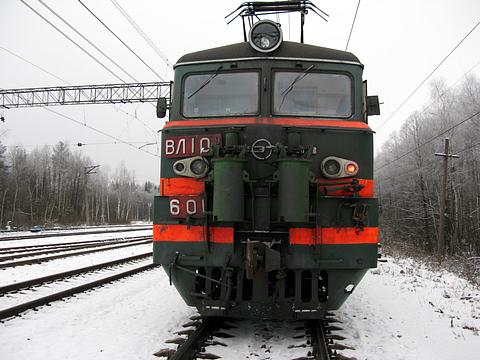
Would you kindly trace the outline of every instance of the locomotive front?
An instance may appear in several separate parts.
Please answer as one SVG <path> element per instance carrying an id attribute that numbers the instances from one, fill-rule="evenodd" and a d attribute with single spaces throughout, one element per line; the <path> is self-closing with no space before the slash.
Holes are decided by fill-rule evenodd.
<path id="1" fill-rule="evenodd" d="M 366 85 L 362 80 L 363 66 L 352 53 L 282 40 L 280 26 L 270 21 L 260 21 L 250 30 L 250 41 L 184 55 L 175 66 L 175 77 L 171 97 L 170 119 L 163 128 L 160 191 L 154 202 L 154 262 L 164 267 L 170 279 L 188 305 L 197 307 L 201 314 L 242 318 L 297 319 L 321 317 L 326 310 L 338 309 L 367 271 L 377 265 L 378 221 L 377 203 L 373 193 L 373 133 L 367 123 L 367 115 L 377 112 L 378 98 L 366 96 Z"/>

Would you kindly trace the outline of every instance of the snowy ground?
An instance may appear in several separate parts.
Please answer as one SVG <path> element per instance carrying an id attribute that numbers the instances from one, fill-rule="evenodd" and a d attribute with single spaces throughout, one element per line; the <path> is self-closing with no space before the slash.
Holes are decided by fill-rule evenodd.
<path id="1" fill-rule="evenodd" d="M 150 359 L 154 358 L 151 354 L 160 348 L 163 340 L 169 338 L 172 331 L 178 328 L 193 311 L 185 306 L 173 287 L 169 287 L 164 271 L 159 268 L 133 276 L 86 293 L 80 294 L 63 302 L 57 302 L 48 307 L 43 307 L 37 312 L 28 312 L 20 318 L 7 321 L 0 325 L 0 358 L 9 360 L 32 359 L 83 359 Z"/>
<path id="2" fill-rule="evenodd" d="M 480 290 L 449 273 L 434 273 L 410 260 L 390 260 L 369 273 L 337 315 L 342 322 L 343 331 L 336 332 L 348 337 L 340 343 L 356 347 L 354 351 L 342 350 L 343 355 L 354 356 L 358 359 L 447 360 L 453 359 L 472 360 L 480 358 Z M 25 359 L 155 359 L 151 354 L 164 346 L 163 341 L 171 337 L 195 310 L 186 307 L 174 288 L 168 285 L 168 278 L 161 268 L 152 270 L 77 296 L 24 314 L 21 318 L 12 319 L 0 324 L 0 358 L 12 360 Z M 285 330 L 285 324 L 279 323 L 280 335 L 275 338 L 269 354 L 260 342 L 252 343 L 251 338 L 259 324 L 250 324 L 250 330 L 238 331 L 238 336 L 229 340 L 229 359 L 291 359 L 292 352 L 282 351 L 282 346 L 298 342 L 289 338 L 282 341 L 281 335 L 288 336 L 289 332 Z M 226 349 L 210 347 L 208 351 L 224 355 Z M 269 322 L 268 327 L 275 331 L 276 325 Z M 257 355 L 252 356 L 252 347 Z"/>
<path id="3" fill-rule="evenodd" d="M 480 289 L 448 272 L 433 272 L 411 260 L 390 260 L 386 263 L 380 264 L 379 268 L 370 272 L 338 313 L 338 318 L 342 321 L 343 333 L 347 338 L 343 343 L 356 347 L 355 351 L 342 351 L 343 355 L 354 356 L 360 360 L 366 359 L 373 360 L 417 359 L 448 360 L 452 359 L 473 360 L 480 359 Z"/>

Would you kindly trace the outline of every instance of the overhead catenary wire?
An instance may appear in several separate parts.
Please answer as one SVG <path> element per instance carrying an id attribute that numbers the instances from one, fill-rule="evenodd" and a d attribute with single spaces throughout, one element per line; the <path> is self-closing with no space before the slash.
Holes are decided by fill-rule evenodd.
<path id="1" fill-rule="evenodd" d="M 19 0 L 38 16 L 46 22 L 52 27 L 56 30 L 81 50 L 97 63 L 101 66 L 116 78 L 122 82 L 125 82 L 122 78 L 115 73 L 101 62 L 94 56 L 80 45 L 74 40 L 66 34 L 51 22 L 36 10 L 23 0 Z"/>
<path id="2" fill-rule="evenodd" d="M 480 62 L 477 62 L 476 64 L 471 67 L 468 71 L 463 74 L 452 84 L 448 87 L 450 88 L 454 86 L 463 78 L 464 78 L 478 66 L 480 65 Z M 420 113 L 420 115 L 424 113 L 439 99 L 449 90 L 445 90 L 440 94 L 425 108 Z M 421 146 L 412 150 L 405 154 L 401 155 L 400 159 L 401 158 L 410 154 L 417 150 L 419 150 L 417 149 L 423 146 L 422 144 Z M 443 132 L 434 138 L 432 141 L 434 140 L 445 133 L 449 131 L 448 129 L 447 131 Z M 382 167 L 377 169 L 377 171 L 378 171 L 384 167 Z M 460 125 L 464 123 L 463 121 Z"/>
<path id="3" fill-rule="evenodd" d="M 466 72 L 456 79 L 454 83 L 453 83 L 445 90 L 436 96 L 429 105 L 428 105 L 418 114 L 420 115 L 424 114 L 429 108 L 431 108 L 436 101 L 443 97 L 447 92 L 449 90 L 457 84 L 463 78 L 464 78 L 478 66 L 480 65 L 480 62 L 478 62 L 473 66 Z"/>
<path id="4" fill-rule="evenodd" d="M 119 3 L 115 0 L 110 0 L 113 4 L 119 11 L 130 23 L 135 29 L 145 40 L 150 46 L 159 56 L 165 63 L 168 67 L 173 68 L 172 64 L 166 56 L 153 42 L 148 36 L 133 19 Z"/>
<path id="5" fill-rule="evenodd" d="M 113 141 L 111 142 L 100 142 L 82 143 L 84 142 L 70 143 L 66 145 L 68 145 L 74 147 L 92 146 L 115 145 L 124 145 L 124 144 L 118 141 Z M 56 144 L 20 144 L 18 145 L 4 145 L 5 147 L 10 148 L 28 148 L 32 147 L 36 148 L 45 147 L 54 147 L 58 145 Z M 147 143 L 144 141 L 127 141 L 128 143 L 133 144 L 139 144 L 141 148 L 142 147 L 155 144 L 156 143 Z"/>
<path id="6" fill-rule="evenodd" d="M 128 76 L 134 80 L 134 81 L 139 82 L 139 81 L 128 72 L 115 61 L 99 48 L 64 19 L 50 7 L 43 2 L 42 0 L 37 0 L 64 23 L 72 30 L 83 39 L 86 41 L 93 47 L 109 60 L 121 70 Z M 117 76 L 117 78 L 123 82 L 124 83 L 126 83 L 126 81 L 122 79 Z M 102 64 L 103 67 L 106 68 L 105 65 Z M 150 131 L 154 132 L 151 128 Z M 153 104 L 150 105 L 154 106 Z M 109 69 L 108 70 L 111 72 Z M 163 80 L 161 77 L 160 78 Z"/>
<path id="7" fill-rule="evenodd" d="M 414 172 L 423 170 L 434 167 L 435 164 L 427 164 L 420 167 L 413 168 L 406 171 L 402 171 L 402 173 L 400 174 L 390 176 L 386 178 L 384 178 L 378 177 L 379 181 L 380 181 L 384 182 L 392 179 L 396 179 L 401 178 Z M 468 150 L 474 149 L 475 148 L 480 147 L 480 142 L 479 142 L 472 144 L 454 153 L 458 155 Z"/>
<path id="8" fill-rule="evenodd" d="M 6 48 L 0 45 L 0 49 L 25 62 L 45 73 L 68 85 L 72 85 L 72 84 L 47 70 L 35 64 L 23 57 Z"/>
<path id="9" fill-rule="evenodd" d="M 471 149 L 476 148 L 480 146 L 480 142 L 473 144 L 466 147 L 456 152 L 456 154 L 459 154 Z"/>
<path id="10" fill-rule="evenodd" d="M 17 54 L 6 48 L 0 46 L 0 48 L 32 66 L 61 81 L 71 86 L 71 83 L 47 70 L 41 67 L 29 60 L 24 57 Z M 158 144 L 158 133 L 149 126 L 135 114 L 135 116 L 126 111 L 122 109 L 117 107 L 113 104 L 111 105 L 114 109 L 123 113 L 131 118 L 135 119 L 141 123 L 145 129 L 145 130 L 149 130 L 152 134 L 152 139 Z"/>
<path id="11" fill-rule="evenodd" d="M 107 25 L 88 7 L 80 0 L 76 0 L 96 19 L 99 22 L 116 38 L 133 54 L 149 69 L 160 79 L 163 81 L 165 81 L 159 74 L 140 57 L 132 48 L 128 45 Z"/>
<path id="12" fill-rule="evenodd" d="M 49 6 L 41 0 L 37 0 L 46 8 L 66 25 L 79 36 L 110 61 L 116 66 L 125 74 L 130 77 L 133 81 L 138 82 L 140 82 L 132 75 L 113 59 L 101 49 L 97 46 L 79 31 L 72 25 L 56 12 Z"/>
<path id="13" fill-rule="evenodd" d="M 347 51 L 351 37 L 354 27 L 354 26 L 356 19 L 360 4 L 361 0 L 358 0 L 358 1 L 354 17 L 352 23 L 350 31 L 346 45 L 345 50 L 346 51 Z"/>
<path id="14" fill-rule="evenodd" d="M 378 127 L 377 132 L 379 132 L 383 127 L 413 96 L 425 83 L 438 69 L 455 51 L 469 36 L 480 24 L 480 19 L 470 30 L 454 47 L 442 60 L 416 87 L 402 102 L 386 120 Z"/>
<path id="15" fill-rule="evenodd" d="M 470 120 L 471 120 L 480 114 L 480 110 L 479 110 L 474 113 L 456 124 L 441 132 L 435 136 L 424 142 L 413 149 L 394 159 L 376 169 L 376 171 L 378 171 L 388 166 L 410 154 L 437 139 L 441 136 L 459 126 L 460 126 Z"/>
<path id="16" fill-rule="evenodd" d="M 73 122 L 84 127 L 85 127 L 107 137 L 111 138 L 111 139 L 133 148 L 140 151 L 144 152 L 150 155 L 155 157 L 160 158 L 160 156 L 149 151 L 144 149 L 143 147 L 139 147 L 134 145 L 134 144 L 127 141 L 121 139 L 104 131 L 98 129 L 90 125 L 84 123 L 71 117 L 51 109 L 47 107 L 42 108 L 57 115 Z"/>
<path id="17" fill-rule="evenodd" d="M 407 175 L 409 175 L 412 173 L 434 167 L 434 164 L 427 164 L 420 167 L 411 168 L 411 169 L 404 171 L 403 171 L 399 174 L 393 175 L 386 178 L 383 178 L 379 176 L 377 176 L 377 178 L 379 182 L 384 182 L 393 179 L 397 179 L 402 178 Z"/>

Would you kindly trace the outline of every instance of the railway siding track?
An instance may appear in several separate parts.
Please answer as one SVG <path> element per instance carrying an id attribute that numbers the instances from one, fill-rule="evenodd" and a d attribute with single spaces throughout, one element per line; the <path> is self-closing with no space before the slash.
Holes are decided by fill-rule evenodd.
<path id="1" fill-rule="evenodd" d="M 100 230 L 102 231 L 96 230 L 81 232 L 52 233 L 44 234 L 26 235 L 10 236 L 0 237 L 0 241 L 7 241 L 24 240 L 53 237 L 75 236 L 82 235 L 87 235 L 107 233 L 129 232 L 133 231 L 150 230 L 153 228 L 149 225 L 148 227 L 144 227 L 124 229 L 118 229 Z"/>
<path id="2" fill-rule="evenodd" d="M 86 244 L 93 243 L 101 243 L 121 239 L 125 240 L 130 239 L 135 239 L 142 238 L 148 236 L 134 236 L 130 237 L 109 238 L 94 240 L 88 240 L 71 242 L 51 243 L 49 244 L 23 245 L 7 247 L 0 248 L 0 254 L 3 254 L 15 252 L 19 252 L 40 249 L 45 249 L 57 247 Z"/>
<path id="3" fill-rule="evenodd" d="M 32 234 L 26 235 L 8 236 L 4 236 L 0 237 L 0 241 L 7 241 L 37 239 L 52 237 L 72 236 L 79 235 L 91 235 L 96 234 L 115 233 L 131 231 L 151 230 L 153 228 L 150 226 L 146 226 L 144 227 L 140 227 L 136 229 L 131 228 L 127 229 L 107 229 L 101 230 L 81 231 L 67 232 L 63 233 L 62 231 L 54 233 L 41 234 L 37 234 L 33 235 Z"/>
<path id="4" fill-rule="evenodd" d="M 150 263 L 108 276 L 86 283 L 76 286 L 28 301 L 0 310 L 0 321 L 17 315 L 30 309 L 34 309 L 40 306 L 49 304 L 51 302 L 65 298 L 103 285 L 135 274 L 155 268 L 155 264 Z M 119 265 L 126 264 L 145 259 L 152 255 L 152 252 L 116 260 L 83 268 L 51 275 L 27 281 L 21 283 L 4 286 L 0 288 L 0 296 L 4 296 L 12 292 L 33 287 L 55 281 L 62 280 L 82 274 L 86 274 L 100 270 L 108 269 Z"/>
<path id="5" fill-rule="evenodd" d="M 54 274 L 38 278 L 2 286 L 0 288 L 0 297 L 10 292 L 16 291 L 34 286 L 40 285 L 49 282 L 66 278 L 72 276 L 110 267 L 131 261 L 140 260 L 152 256 L 152 251 L 147 253 L 141 254 L 129 257 L 111 261 L 72 270 Z"/>
<path id="6" fill-rule="evenodd" d="M 89 254 L 97 252 L 101 252 L 110 250 L 123 248 L 141 245 L 151 243 L 151 236 L 147 236 L 144 238 L 149 240 L 144 240 L 138 239 L 131 243 L 124 244 L 118 245 L 106 246 L 99 249 L 86 250 L 56 255 L 36 258 L 16 261 L 3 263 L 0 263 L 0 269 L 12 267 L 25 265 L 36 264 L 57 259 L 75 256 Z"/>
<path id="7" fill-rule="evenodd" d="M 6 256 L 0 249 L 0 254 L 5 256 L 0 256 L 0 262 L 25 257 L 29 257 L 39 255 L 69 251 L 96 247 L 100 247 L 124 243 L 130 243 L 138 241 L 145 240 L 149 238 L 149 236 L 141 236 L 139 237 L 121 238 L 104 240 L 100 241 L 90 241 L 84 242 L 77 244 L 68 244 L 70 243 L 59 244 L 42 250 L 36 251 L 38 249 L 35 248 L 23 250 L 11 251 L 5 252 L 11 254 Z"/>

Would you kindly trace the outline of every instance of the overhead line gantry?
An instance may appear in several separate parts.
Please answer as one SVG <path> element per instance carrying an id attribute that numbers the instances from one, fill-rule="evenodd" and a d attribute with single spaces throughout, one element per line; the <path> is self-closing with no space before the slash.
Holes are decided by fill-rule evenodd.
<path id="1" fill-rule="evenodd" d="M 14 89 L 0 89 L 0 108 L 18 108 L 42 106 L 69 105 L 97 104 L 135 103 L 156 102 L 160 98 L 165 97 L 169 100 L 169 95 L 171 82 L 148 82 L 144 83 L 109 84 L 97 85 L 66 86 Z"/>

